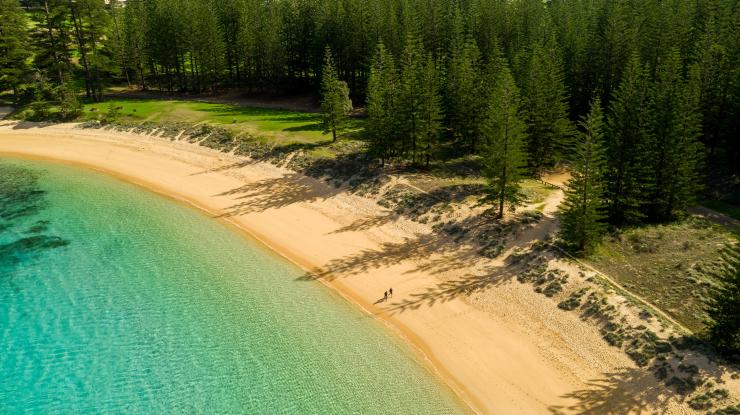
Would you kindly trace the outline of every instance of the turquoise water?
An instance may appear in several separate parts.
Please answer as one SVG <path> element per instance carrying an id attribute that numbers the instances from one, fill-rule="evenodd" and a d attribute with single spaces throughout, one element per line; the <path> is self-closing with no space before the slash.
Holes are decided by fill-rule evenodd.
<path id="1" fill-rule="evenodd" d="M 108 176 L 62 165 L 0 158 L 0 413 L 250 413 L 382 414 L 389 413 L 449 414 L 464 411 L 450 393 L 380 323 L 366 316 L 319 283 L 300 281 L 300 270 L 197 211 Z"/>

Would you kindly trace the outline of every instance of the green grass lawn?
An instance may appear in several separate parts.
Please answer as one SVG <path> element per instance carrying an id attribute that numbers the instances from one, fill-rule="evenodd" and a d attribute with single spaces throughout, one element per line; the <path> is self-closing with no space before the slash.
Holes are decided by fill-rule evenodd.
<path id="1" fill-rule="evenodd" d="M 734 240 L 732 234 L 718 226 L 699 218 L 691 218 L 674 224 L 648 226 L 624 231 L 619 234 L 607 237 L 586 262 L 610 276 L 626 288 L 642 297 L 667 313 L 694 332 L 700 332 L 704 329 L 705 309 L 710 292 L 717 286 L 717 275 L 726 267 L 720 251 Z"/>
<path id="2" fill-rule="evenodd" d="M 85 105 L 82 120 L 96 119 L 107 111 L 110 104 L 120 108 L 119 122 L 174 122 L 205 123 L 228 128 L 237 133 L 245 132 L 269 138 L 277 144 L 312 143 L 331 141 L 331 134 L 323 134 L 320 114 L 277 109 L 271 109 L 225 104 L 190 101 L 166 100 L 112 100 L 104 102 Z M 350 136 L 361 128 L 362 120 L 350 119 L 340 133 L 344 136 Z"/>

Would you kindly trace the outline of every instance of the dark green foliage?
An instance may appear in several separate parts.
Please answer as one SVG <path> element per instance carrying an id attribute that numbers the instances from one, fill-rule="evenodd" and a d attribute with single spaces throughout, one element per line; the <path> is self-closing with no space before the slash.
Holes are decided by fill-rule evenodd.
<path id="1" fill-rule="evenodd" d="M 738 48 L 737 21 L 739 11 L 735 2 L 729 1 L 712 1 L 704 6 L 704 30 L 702 34 L 697 34 L 698 39 L 695 51 L 700 67 L 701 89 L 701 102 L 703 121 L 703 142 L 708 149 L 709 157 L 718 169 L 737 174 L 740 169 L 740 142 L 735 138 L 738 127 L 738 106 L 740 91 L 737 68 L 740 55 Z"/>
<path id="2" fill-rule="evenodd" d="M 706 414 L 711 415 L 740 415 L 740 404 L 736 404 L 734 405 L 726 406 L 726 407 L 719 409 L 715 411 L 711 411 Z"/>
<path id="3" fill-rule="evenodd" d="M 423 162 L 428 167 L 435 147 L 437 146 L 442 125 L 441 122 L 442 118 L 441 99 L 439 92 L 439 78 L 436 64 L 431 55 L 427 55 L 426 60 L 420 74 L 421 84 L 422 88 L 420 93 L 422 100 L 420 108 L 419 130 L 417 141 L 418 149 L 413 156 L 413 160 L 417 162 Z"/>
<path id="4" fill-rule="evenodd" d="M 418 37 L 408 34 L 397 70 L 393 57 L 381 41 L 377 46 L 377 51 L 371 67 L 367 98 L 367 109 L 368 115 L 367 136 L 371 140 L 370 153 L 383 162 L 394 157 L 405 159 L 414 164 L 422 162 L 428 167 L 434 146 L 438 143 L 441 127 L 441 102 L 437 64 L 430 54 L 425 54 Z"/>
<path id="5" fill-rule="evenodd" d="M 459 42 L 454 47 L 447 72 L 446 89 L 447 117 L 453 137 L 468 146 L 471 152 L 475 153 L 481 132 L 481 117 L 485 113 L 486 95 L 483 82 L 484 72 L 480 60 L 480 53 L 476 44 L 472 39 L 468 39 L 465 43 Z"/>
<path id="6" fill-rule="evenodd" d="M 651 161 L 650 156 L 654 139 L 650 131 L 651 115 L 648 110 L 650 95 L 650 87 L 647 73 L 638 56 L 634 55 L 627 66 L 621 83 L 612 100 L 608 122 L 607 147 L 607 197 L 609 204 L 609 220 L 617 226 L 638 224 L 644 217 L 644 208 L 655 182 L 650 170 Z"/>
<path id="7" fill-rule="evenodd" d="M 322 87 L 321 91 L 322 97 L 321 105 L 324 133 L 332 132 L 332 141 L 336 141 L 337 137 L 337 130 L 341 125 L 348 113 L 352 108 L 352 103 L 349 97 L 349 90 L 346 82 L 339 80 L 337 74 L 331 51 L 328 47 L 326 48 L 324 65 L 322 69 Z"/>
<path id="8" fill-rule="evenodd" d="M 30 15 L 35 25 L 35 30 L 30 30 L 29 36 L 30 40 L 29 48 L 33 49 L 33 65 L 37 73 L 35 77 L 37 82 L 40 78 L 52 80 L 57 84 L 61 84 L 69 80 L 72 70 L 71 50 L 72 44 L 72 29 L 70 25 L 68 3 L 63 0 L 34 1 L 35 7 Z"/>
<path id="9" fill-rule="evenodd" d="M 118 117 L 120 113 L 120 109 L 112 102 L 109 102 L 105 113 L 103 117 L 103 122 L 108 123 L 110 123 L 115 122 Z"/>
<path id="10" fill-rule="evenodd" d="M 605 164 L 603 145 L 603 118 L 600 101 L 598 97 L 592 104 L 591 112 L 579 123 L 581 129 L 573 156 L 572 177 L 568 184 L 564 201 L 560 209 L 561 221 L 561 235 L 568 245 L 578 252 L 589 252 L 599 241 L 600 237 L 604 230 L 603 196 L 604 188 L 603 179 Z"/>
<path id="11" fill-rule="evenodd" d="M 417 163 L 423 153 L 428 164 L 430 148 L 439 133 L 441 113 L 438 82 L 434 60 L 428 55 L 424 53 L 423 45 L 417 36 L 410 34 L 406 38 L 403 52 L 399 64 L 399 84 L 396 109 L 397 113 L 397 119 L 396 128 L 398 128 L 400 143 L 400 153 L 410 159 L 412 163 Z"/>
<path id="12" fill-rule="evenodd" d="M 17 0 L 0 0 L 0 45 L 0 91 L 7 89 L 13 90 L 14 99 L 19 100 L 19 89 L 26 75 L 27 68 L 26 61 L 30 54 L 28 47 L 27 19 Z"/>
<path id="13" fill-rule="evenodd" d="M 108 57 L 101 50 L 101 42 L 105 41 L 110 16 L 105 9 L 105 3 L 95 0 L 79 0 L 75 1 L 68 1 L 66 7 L 68 12 L 76 50 L 83 70 L 86 96 L 97 101 L 102 100 L 103 86 L 102 73 L 108 65 Z"/>
<path id="14" fill-rule="evenodd" d="M 571 294 L 564 300 L 559 303 L 558 307 L 564 310 L 573 310 L 577 308 L 581 305 L 581 300 L 588 290 L 587 288 L 583 288 L 576 291 Z"/>
<path id="15" fill-rule="evenodd" d="M 651 159 L 652 169 L 650 176 L 655 179 L 646 212 L 650 219 L 661 221 L 672 219 L 676 210 L 684 210 L 693 200 L 700 186 L 698 166 L 701 159 L 702 149 L 698 139 L 701 129 L 700 99 L 698 71 L 695 67 L 689 68 L 689 78 L 685 80 L 681 73 L 680 57 L 677 49 L 672 49 L 663 59 L 656 72 L 656 80 L 649 110 L 653 114 L 651 130 L 655 141 Z"/>
<path id="16" fill-rule="evenodd" d="M 682 215 L 703 186 L 716 197 L 740 199 L 737 181 L 740 165 L 740 140 L 736 139 L 739 100 L 737 23 L 740 10 L 733 0 L 666 1 L 553 0 L 469 0 L 464 2 L 416 0 L 304 0 L 300 1 L 220 0 L 1 0 L 0 5 L 0 92 L 25 103 L 35 101 L 35 119 L 57 115 L 47 107 L 60 105 L 62 118 L 72 118 L 77 111 L 73 91 L 83 91 L 90 100 L 100 100 L 108 83 L 176 93 L 218 93 L 225 87 L 252 94 L 319 94 L 326 86 L 322 79 L 325 47 L 331 47 L 336 78 L 346 82 L 333 109 L 345 107 L 347 89 L 355 98 L 367 100 L 369 151 L 383 163 L 390 159 L 428 165 L 432 161 L 487 152 L 494 81 L 506 65 L 521 92 L 521 118 L 526 138 L 521 154 L 532 174 L 539 174 L 563 161 L 572 161 L 573 122 L 588 113 L 594 91 L 600 96 L 608 121 L 604 133 L 607 164 L 605 186 L 608 221 L 617 227 L 670 220 Z M 337 132 L 333 116 L 326 118 L 327 131 Z"/>
<path id="17" fill-rule="evenodd" d="M 377 45 L 377 51 L 371 67 L 367 95 L 367 109 L 368 119 L 366 131 L 371 144 L 369 149 L 371 154 L 380 159 L 382 163 L 394 155 L 395 138 L 397 137 L 396 122 L 396 110 L 398 103 L 397 95 L 398 87 L 398 76 L 393 56 L 388 51 L 382 42 Z"/>
<path id="18" fill-rule="evenodd" d="M 715 402 L 723 400 L 728 398 L 729 392 L 725 389 L 711 389 L 707 391 L 692 398 L 688 401 L 689 406 L 693 409 L 698 410 L 705 410 L 709 409 L 713 407 Z"/>
<path id="19" fill-rule="evenodd" d="M 68 82 L 57 87 L 54 92 L 55 96 L 58 101 L 59 112 L 61 120 L 67 120 L 74 119 L 82 113 L 82 104 L 78 98 L 77 93 Z"/>
<path id="20" fill-rule="evenodd" d="M 708 324 L 709 330 L 709 338 L 711 342 L 719 352 L 733 359 L 740 359 L 740 249 L 735 247 L 729 254 L 730 267 L 722 279 L 721 286 L 714 295 L 707 310 L 709 318 Z"/>
<path id="21" fill-rule="evenodd" d="M 513 209 L 521 200 L 519 183 L 523 177 L 526 160 L 524 149 L 526 135 L 525 127 L 520 115 L 520 103 L 519 92 L 507 67 L 503 66 L 494 76 L 489 101 L 490 107 L 483 124 L 483 133 L 486 143 L 483 153 L 483 172 L 488 182 L 488 190 L 490 197 L 498 203 L 498 216 L 503 217 L 505 203 Z"/>
<path id="22" fill-rule="evenodd" d="M 548 269 L 546 265 L 533 266 L 528 270 L 518 275 L 519 282 L 531 282 L 533 285 L 536 292 L 541 293 L 548 297 L 551 297 L 561 292 L 568 279 L 568 275 L 564 272 L 558 269 Z"/>
<path id="23" fill-rule="evenodd" d="M 523 85 L 525 118 L 527 124 L 529 164 L 533 172 L 540 173 L 544 169 L 551 167 L 564 158 L 569 141 L 573 133 L 571 124 L 568 118 L 567 94 L 563 80 L 563 71 L 561 57 L 555 41 L 553 37 L 545 45 L 535 44 L 529 58 L 527 71 L 520 83 Z"/>

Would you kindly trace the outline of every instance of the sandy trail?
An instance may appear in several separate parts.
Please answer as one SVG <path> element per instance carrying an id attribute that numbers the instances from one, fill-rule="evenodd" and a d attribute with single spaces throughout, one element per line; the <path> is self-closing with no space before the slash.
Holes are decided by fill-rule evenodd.
<path id="1" fill-rule="evenodd" d="M 230 222 L 306 269 L 305 281 L 321 275 L 322 280 L 403 336 L 450 387 L 478 413 L 500 414 L 582 413 L 598 407 L 598 413 L 622 414 L 658 410 L 664 413 L 682 413 L 674 407 L 648 395 L 628 400 L 614 400 L 609 397 L 654 386 L 650 372 L 631 383 L 606 387 L 598 381 L 612 378 L 612 374 L 632 373 L 638 370 L 622 352 L 607 345 L 594 326 L 581 320 L 576 314 L 558 311 L 553 302 L 513 278 L 501 261 L 480 262 L 475 248 L 455 245 L 433 233 L 429 227 L 396 216 L 370 199 L 351 195 L 310 178 L 271 165 L 254 162 L 190 144 L 109 131 L 75 129 L 70 124 L 38 128 L 7 123 L 0 127 L 0 152 L 64 161 L 104 171 L 199 207 L 219 218 Z M 530 232 L 518 236 L 518 242 L 540 238 L 557 226 L 552 215 L 563 194 L 556 192 L 547 200 L 546 219 Z M 395 297 L 379 303 L 384 291 L 393 286 Z"/>

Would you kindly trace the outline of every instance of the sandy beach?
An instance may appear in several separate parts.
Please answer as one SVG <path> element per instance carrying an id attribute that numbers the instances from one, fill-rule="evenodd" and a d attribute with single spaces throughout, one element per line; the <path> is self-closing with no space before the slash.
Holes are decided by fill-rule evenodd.
<path id="1" fill-rule="evenodd" d="M 498 269 L 504 269 L 502 262 L 477 260 L 468 246 L 450 250 L 450 244 L 430 238 L 431 228 L 393 215 L 370 198 L 356 196 L 285 169 L 182 142 L 111 131 L 78 129 L 71 125 L 40 126 L 7 123 L 0 125 L 0 153 L 61 161 L 103 171 L 193 205 L 236 226 L 307 271 L 306 280 L 316 276 L 402 336 L 441 378 L 477 413 L 494 414 L 588 413 L 601 414 L 654 413 L 686 413 L 686 407 L 662 392 L 651 372 L 639 369 L 623 352 L 608 345 L 595 327 L 572 313 L 559 311 L 555 303 Z M 518 239 L 535 239 L 553 229 L 552 214 L 562 195 L 556 191 L 546 202 L 543 225 Z M 392 287 L 395 296 L 384 302 L 379 301 L 387 288 Z M 485 290 L 466 290 L 469 284 L 485 284 Z"/>

